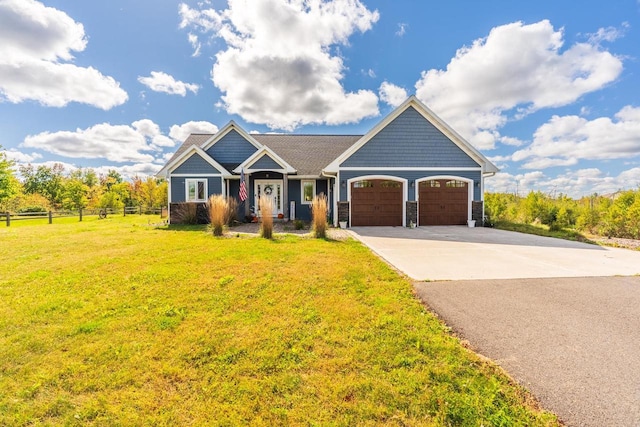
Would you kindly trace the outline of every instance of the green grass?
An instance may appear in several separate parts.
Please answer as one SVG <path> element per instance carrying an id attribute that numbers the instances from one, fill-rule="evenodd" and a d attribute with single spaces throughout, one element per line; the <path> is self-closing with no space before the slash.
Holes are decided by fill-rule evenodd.
<path id="1" fill-rule="evenodd" d="M 242 237 L 215 238 L 203 227 L 149 227 L 149 216 L 127 216 L 101 220 L 0 228 L 0 425 L 336 425 L 557 425 L 554 415 L 536 410 L 527 394 L 492 365 L 467 350 L 413 297 L 412 286 L 353 239 L 342 242 L 277 235 L 273 240 Z"/>
<path id="2" fill-rule="evenodd" d="M 517 223 L 506 221 L 498 221 L 493 225 L 498 229 L 542 236 L 551 237 L 588 243 L 597 244 L 584 235 L 577 231 L 569 229 L 562 229 L 555 231 L 551 231 L 548 226 L 540 224 L 540 225 Z"/>

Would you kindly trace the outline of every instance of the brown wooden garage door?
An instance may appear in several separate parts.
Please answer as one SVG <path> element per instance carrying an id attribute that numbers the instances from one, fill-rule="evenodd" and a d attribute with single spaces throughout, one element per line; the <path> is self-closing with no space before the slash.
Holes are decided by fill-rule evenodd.
<path id="1" fill-rule="evenodd" d="M 445 179 L 439 179 L 419 182 L 419 225 L 465 225 L 468 218 L 468 183 L 464 181 Z"/>
<path id="2" fill-rule="evenodd" d="M 403 204 L 403 187 L 401 182 L 389 180 L 362 180 L 351 183 L 351 220 L 353 226 L 402 226 Z"/>

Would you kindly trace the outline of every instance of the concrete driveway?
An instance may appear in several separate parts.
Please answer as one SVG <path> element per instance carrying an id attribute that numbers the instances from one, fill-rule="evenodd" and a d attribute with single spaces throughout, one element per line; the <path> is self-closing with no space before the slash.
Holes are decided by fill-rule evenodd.
<path id="1" fill-rule="evenodd" d="M 440 226 L 436 227 L 418 227 L 413 229 L 402 227 L 354 227 L 350 229 L 353 236 L 361 241 L 398 270 L 415 280 L 454 280 L 565 277 L 584 277 L 640 274 L 640 251 L 606 247 L 576 242 L 480 227 L 472 228 L 461 226 Z"/>

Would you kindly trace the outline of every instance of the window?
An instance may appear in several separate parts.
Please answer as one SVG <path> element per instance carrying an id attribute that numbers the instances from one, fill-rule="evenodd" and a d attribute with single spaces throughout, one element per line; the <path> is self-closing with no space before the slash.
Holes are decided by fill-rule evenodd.
<path id="1" fill-rule="evenodd" d="M 466 182 L 457 180 L 451 180 L 446 183 L 446 187 L 453 188 L 462 188 L 466 187 Z"/>
<path id="2" fill-rule="evenodd" d="M 436 180 L 430 180 L 428 181 L 424 181 L 420 182 L 420 187 L 423 188 L 427 188 L 431 187 L 432 188 L 436 188 L 440 187 L 440 181 Z"/>
<path id="3" fill-rule="evenodd" d="M 207 179 L 186 179 L 186 202 L 205 202 L 207 197 Z"/>
<path id="4" fill-rule="evenodd" d="M 372 181 L 362 180 L 361 181 L 357 181 L 353 183 L 353 188 L 368 188 L 373 187 L 373 183 Z"/>
<path id="5" fill-rule="evenodd" d="M 315 195 L 316 191 L 315 186 L 315 180 L 301 180 L 302 195 L 301 202 L 303 204 L 311 204 Z"/>
<path id="6" fill-rule="evenodd" d="M 382 189 L 383 188 L 400 188 L 402 187 L 402 183 L 397 181 L 393 181 L 387 180 L 386 181 L 382 181 L 380 185 Z"/>

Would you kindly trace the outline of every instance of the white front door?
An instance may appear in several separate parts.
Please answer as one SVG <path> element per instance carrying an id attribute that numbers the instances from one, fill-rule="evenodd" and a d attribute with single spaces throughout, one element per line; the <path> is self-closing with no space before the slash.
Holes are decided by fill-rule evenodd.
<path id="1" fill-rule="evenodd" d="M 283 213 L 283 180 L 254 180 L 254 205 L 258 216 L 262 216 L 259 207 L 259 202 L 261 198 L 265 198 L 270 201 L 273 208 L 273 216 L 275 217 Z"/>

